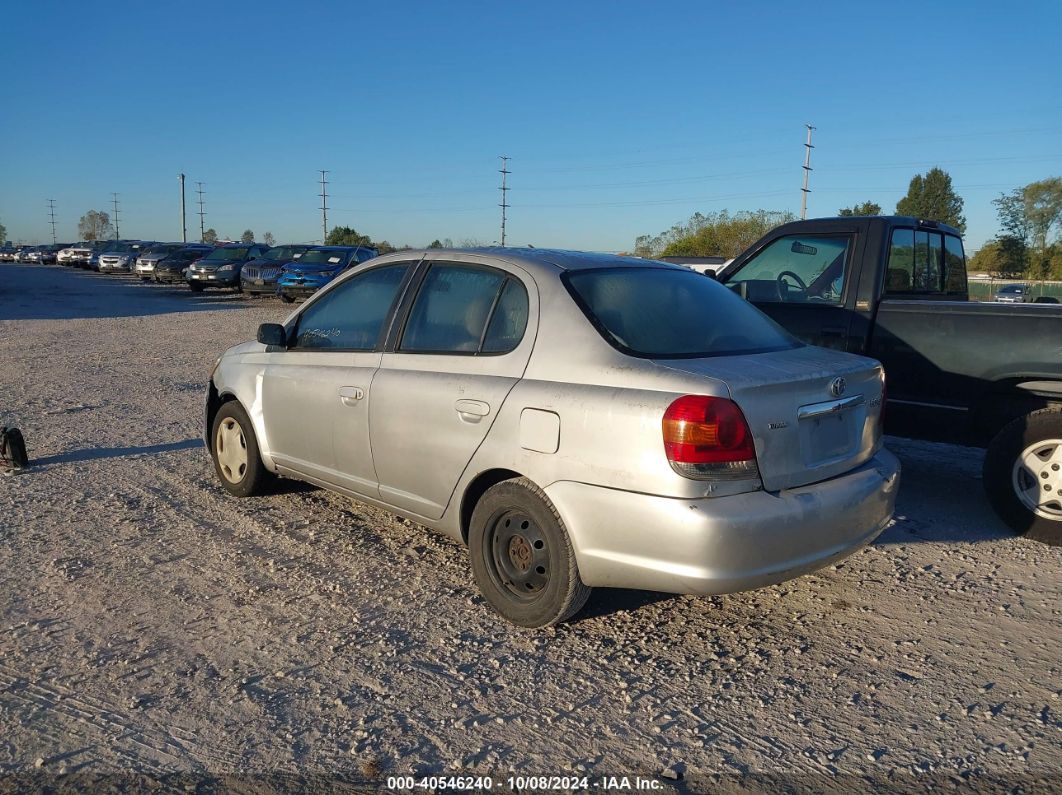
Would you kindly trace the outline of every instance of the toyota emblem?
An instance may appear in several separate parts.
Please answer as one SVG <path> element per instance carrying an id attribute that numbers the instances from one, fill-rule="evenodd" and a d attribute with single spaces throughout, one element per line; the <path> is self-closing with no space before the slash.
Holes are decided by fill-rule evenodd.
<path id="1" fill-rule="evenodd" d="M 846 380 L 842 377 L 837 377 L 831 383 L 828 390 L 833 397 L 840 397 L 845 393 L 847 386 Z"/>

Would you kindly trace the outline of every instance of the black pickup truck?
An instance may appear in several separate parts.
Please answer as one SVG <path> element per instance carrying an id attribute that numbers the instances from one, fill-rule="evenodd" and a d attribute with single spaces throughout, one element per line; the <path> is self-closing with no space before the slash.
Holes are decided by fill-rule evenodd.
<path id="1" fill-rule="evenodd" d="M 894 435 L 985 447 L 984 485 L 992 506 L 1015 531 L 1056 544 L 1062 543 L 1062 305 L 970 303 L 961 234 L 950 226 L 909 217 L 878 216 L 817 219 L 790 223 L 771 231 L 722 270 L 717 277 L 805 342 L 871 356 L 884 364 L 887 381 L 886 431 Z"/>

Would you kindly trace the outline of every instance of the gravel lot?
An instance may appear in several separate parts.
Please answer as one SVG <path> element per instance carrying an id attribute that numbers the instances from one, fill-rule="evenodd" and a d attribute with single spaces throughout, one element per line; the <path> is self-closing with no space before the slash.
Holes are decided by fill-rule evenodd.
<path id="1" fill-rule="evenodd" d="M 410 523 L 321 490 L 288 482 L 269 497 L 239 501 L 220 490 L 198 437 L 205 378 L 217 353 L 289 312 L 279 301 L 164 287 L 55 267 L 2 264 L 0 268 L 0 421 L 23 428 L 35 466 L 0 483 L 0 791 L 130 772 L 173 783 L 239 774 L 229 785 L 295 786 L 287 774 L 380 784 L 393 775 L 492 775 L 499 790 L 509 775 L 644 776 L 680 793 L 798 788 L 843 791 L 866 785 L 918 791 L 929 785 L 1046 791 L 1062 789 L 1062 602 L 1059 597 L 1062 550 L 1012 537 L 991 513 L 980 489 L 980 451 L 890 439 L 905 468 L 895 522 L 874 545 L 834 568 L 756 592 L 707 599 L 599 589 L 576 622 L 546 631 L 523 631 L 499 621 L 477 597 L 463 548 Z"/>

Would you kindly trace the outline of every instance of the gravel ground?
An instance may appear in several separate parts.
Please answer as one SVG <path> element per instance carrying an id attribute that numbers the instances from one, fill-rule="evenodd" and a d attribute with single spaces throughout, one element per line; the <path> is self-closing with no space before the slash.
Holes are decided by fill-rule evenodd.
<path id="1" fill-rule="evenodd" d="M 836 567 L 761 591 L 706 599 L 599 589 L 574 623 L 543 631 L 520 630 L 497 620 L 475 592 L 463 548 L 418 526 L 321 490 L 286 481 L 272 496 L 237 501 L 218 487 L 198 435 L 208 367 L 223 348 L 252 337 L 259 322 L 281 320 L 289 309 L 273 300 L 183 290 L 48 266 L 0 265 L 0 420 L 24 429 L 34 466 L 0 483 L 0 790 L 132 773 L 151 780 L 204 782 L 217 775 L 244 787 L 254 774 L 270 775 L 265 788 L 283 788 L 288 775 L 379 784 L 394 775 L 491 775 L 500 790 L 510 775 L 566 775 L 646 777 L 676 792 L 773 790 L 785 786 L 846 792 L 857 786 L 917 790 L 930 784 L 1033 791 L 1062 789 L 1062 604 L 1058 592 L 1062 550 L 1011 536 L 989 510 L 979 483 L 979 450 L 890 439 L 905 468 L 895 522 L 874 545 Z"/>

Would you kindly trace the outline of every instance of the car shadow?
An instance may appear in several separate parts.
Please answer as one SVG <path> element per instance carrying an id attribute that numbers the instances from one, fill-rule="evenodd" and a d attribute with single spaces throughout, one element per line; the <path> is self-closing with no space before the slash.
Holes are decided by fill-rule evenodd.
<path id="1" fill-rule="evenodd" d="M 981 450 L 942 443 L 887 437 L 886 446 L 900 459 L 902 471 L 893 524 L 874 542 L 879 545 L 925 542 L 984 542 L 1013 538 L 1014 534 L 998 517 L 989 503 L 983 488 L 981 470 L 984 454 Z"/>
<path id="2" fill-rule="evenodd" d="M 634 613 L 643 608 L 665 601 L 684 598 L 680 595 L 666 593 L 614 588 L 595 588 L 585 606 L 576 616 L 568 620 L 569 624 L 576 625 L 585 621 L 620 613 Z"/>
<path id="3" fill-rule="evenodd" d="M 153 455 L 202 447 L 203 443 L 202 439 L 192 438 L 175 442 L 141 446 L 134 446 L 103 448 L 88 448 L 69 451 L 55 455 L 38 458 L 31 458 L 29 462 L 30 468 L 42 467 L 75 462 L 132 456 Z"/>
<path id="4" fill-rule="evenodd" d="M 194 293 L 178 285 L 171 285 L 172 289 L 146 289 L 139 279 L 120 274 L 104 274 L 53 266 L 10 265 L 4 267 L 4 278 L 0 283 L 0 320 L 62 320 L 134 317 L 201 311 L 234 310 L 246 305 L 239 293 L 233 291 Z"/>

